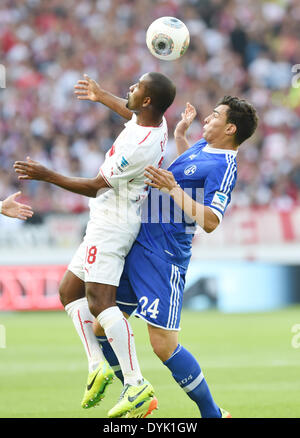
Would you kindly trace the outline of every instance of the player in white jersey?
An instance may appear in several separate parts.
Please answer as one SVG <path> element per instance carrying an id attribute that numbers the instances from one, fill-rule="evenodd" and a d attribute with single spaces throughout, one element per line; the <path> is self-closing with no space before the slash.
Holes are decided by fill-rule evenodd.
<path id="1" fill-rule="evenodd" d="M 83 408 L 88 408 L 98 403 L 103 397 L 106 386 L 112 381 L 114 374 L 112 369 L 106 361 L 92 329 L 93 316 L 99 321 L 119 361 L 124 377 L 124 389 L 120 401 L 107 413 L 111 417 L 119 417 L 134 409 L 136 405 L 152 397 L 154 393 L 152 385 L 144 379 L 141 373 L 136 355 L 132 329 L 115 302 L 117 288 L 123 270 L 125 258 L 137 236 L 140 226 L 140 206 L 147 193 L 147 187 L 144 181 L 144 168 L 148 165 L 161 166 L 167 140 L 167 125 L 163 115 L 175 98 L 176 90 L 174 84 L 165 76 L 156 72 L 143 75 L 138 82 L 131 87 L 126 99 L 121 99 L 103 90 L 87 76 L 75 86 L 78 98 L 99 101 L 114 110 L 116 106 L 121 107 L 121 113 L 128 121 L 125 127 L 108 152 L 96 178 L 74 178 L 66 177 L 46 168 L 28 157 L 26 162 L 17 161 L 14 166 L 19 178 L 25 180 L 32 179 L 46 181 L 73 192 L 95 198 L 90 202 L 90 218 L 84 239 L 71 262 L 60 286 L 61 301 L 72 320 L 85 348 L 89 363 L 89 376 L 86 390 L 82 403 Z"/>
<path id="2" fill-rule="evenodd" d="M 22 220 L 26 220 L 31 217 L 32 217 L 33 213 L 32 209 L 29 205 L 22 204 L 16 201 L 16 198 L 21 195 L 20 191 L 9 196 L 4 200 L 0 202 L 0 214 L 4 215 L 8 217 L 21 219 Z"/>

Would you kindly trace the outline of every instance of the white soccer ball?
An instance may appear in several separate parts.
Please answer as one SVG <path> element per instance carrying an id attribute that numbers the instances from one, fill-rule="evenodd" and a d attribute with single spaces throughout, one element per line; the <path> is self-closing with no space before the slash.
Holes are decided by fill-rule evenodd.
<path id="1" fill-rule="evenodd" d="M 146 43 L 148 48 L 152 55 L 162 60 L 171 61 L 180 58 L 186 51 L 189 45 L 190 39 L 189 31 L 184 23 L 175 17 L 162 17 L 152 22 L 148 29 L 146 36 Z"/>

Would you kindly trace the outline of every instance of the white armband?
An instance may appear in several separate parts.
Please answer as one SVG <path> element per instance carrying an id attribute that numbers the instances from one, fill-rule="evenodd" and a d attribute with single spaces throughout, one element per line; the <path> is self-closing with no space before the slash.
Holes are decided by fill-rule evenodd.
<path id="1" fill-rule="evenodd" d="M 0 201 L 0 215 L 2 212 L 2 207 L 3 201 Z"/>
<path id="2" fill-rule="evenodd" d="M 210 208 L 213 213 L 218 217 L 219 223 L 221 223 L 222 222 L 223 216 L 218 210 L 210 206 L 208 206 L 206 207 Z"/>

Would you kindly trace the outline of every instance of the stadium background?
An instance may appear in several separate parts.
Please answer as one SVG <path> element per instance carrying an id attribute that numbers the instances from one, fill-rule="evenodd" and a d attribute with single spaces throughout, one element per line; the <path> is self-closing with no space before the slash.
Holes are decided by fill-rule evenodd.
<path id="1" fill-rule="evenodd" d="M 300 243 L 299 221 L 300 217 L 300 55 L 299 34 L 300 6 L 297 0 L 250 1 L 246 0 L 174 0 L 170 1 L 74 0 L 3 0 L 0 7 L 1 88 L 0 95 L 0 200 L 21 188 L 21 201 L 32 205 L 36 215 L 25 223 L 0 216 L 0 311 L 1 376 L 7 375 L 7 387 L 11 387 L 10 379 L 20 379 L 14 393 L 2 388 L 6 397 L 21 398 L 17 387 L 26 393 L 25 400 L 8 408 L 0 407 L 0 416 L 98 416 L 80 412 L 71 392 L 80 390 L 85 380 L 85 361 L 70 323 L 62 312 L 6 312 L 14 310 L 46 310 L 61 309 L 56 290 L 62 273 L 81 239 L 88 216 L 88 199 L 39 182 L 19 183 L 12 169 L 13 162 L 29 156 L 66 175 L 93 176 L 97 173 L 106 152 L 122 128 L 123 121 L 101 105 L 77 101 L 73 94 L 73 85 L 87 73 L 116 95 L 125 96 L 130 85 L 145 72 L 156 70 L 169 75 L 177 84 L 177 99 L 167 113 L 170 136 L 165 166 L 175 158 L 173 131 L 187 100 L 196 106 L 199 115 L 188 133 L 191 144 L 201 136 L 203 119 L 224 94 L 237 95 L 251 101 L 258 110 L 260 121 L 256 134 L 240 148 L 238 155 L 238 179 L 230 207 L 221 227 L 209 235 L 199 232 L 195 238 L 192 262 L 188 274 L 181 335 L 201 359 L 219 397 L 229 401 L 237 416 L 299 416 L 299 403 L 295 397 L 300 384 L 295 375 L 299 362 Z M 155 60 L 145 48 L 145 31 L 154 18 L 165 15 L 176 16 L 185 22 L 191 33 L 191 45 L 182 59 L 168 63 Z M 40 395 L 32 382 L 22 385 L 22 369 L 37 378 L 43 370 L 50 373 L 47 382 L 40 383 L 48 393 L 47 409 L 38 409 L 32 401 Z M 161 368 L 150 349 L 143 351 L 146 334 L 143 324 L 133 321 L 142 353 L 141 362 L 150 373 Z M 72 409 L 55 409 L 55 392 L 51 393 L 54 374 L 69 386 Z M 178 392 L 180 411 L 162 410 L 159 416 L 197 416 L 183 396 Z M 70 370 L 82 385 L 63 381 L 63 368 L 71 361 Z M 165 375 L 165 383 L 159 382 L 162 402 L 174 385 Z M 254 389 L 262 395 L 259 401 Z M 54 362 L 59 355 L 61 363 Z"/>

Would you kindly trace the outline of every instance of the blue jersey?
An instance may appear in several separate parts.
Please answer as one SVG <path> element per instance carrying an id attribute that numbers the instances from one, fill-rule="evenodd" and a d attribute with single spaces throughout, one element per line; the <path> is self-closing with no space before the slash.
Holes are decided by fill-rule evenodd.
<path id="1" fill-rule="evenodd" d="M 167 169 L 173 173 L 175 179 L 182 189 L 195 200 L 211 208 L 221 221 L 231 198 L 231 193 L 235 185 L 237 176 L 236 151 L 219 149 L 208 146 L 205 140 L 201 139 L 176 159 Z M 162 193 L 156 189 L 151 189 L 147 200 L 143 205 L 141 229 L 136 241 L 166 261 L 187 269 L 191 255 L 192 242 L 197 224 L 180 209 L 170 196 Z"/>

